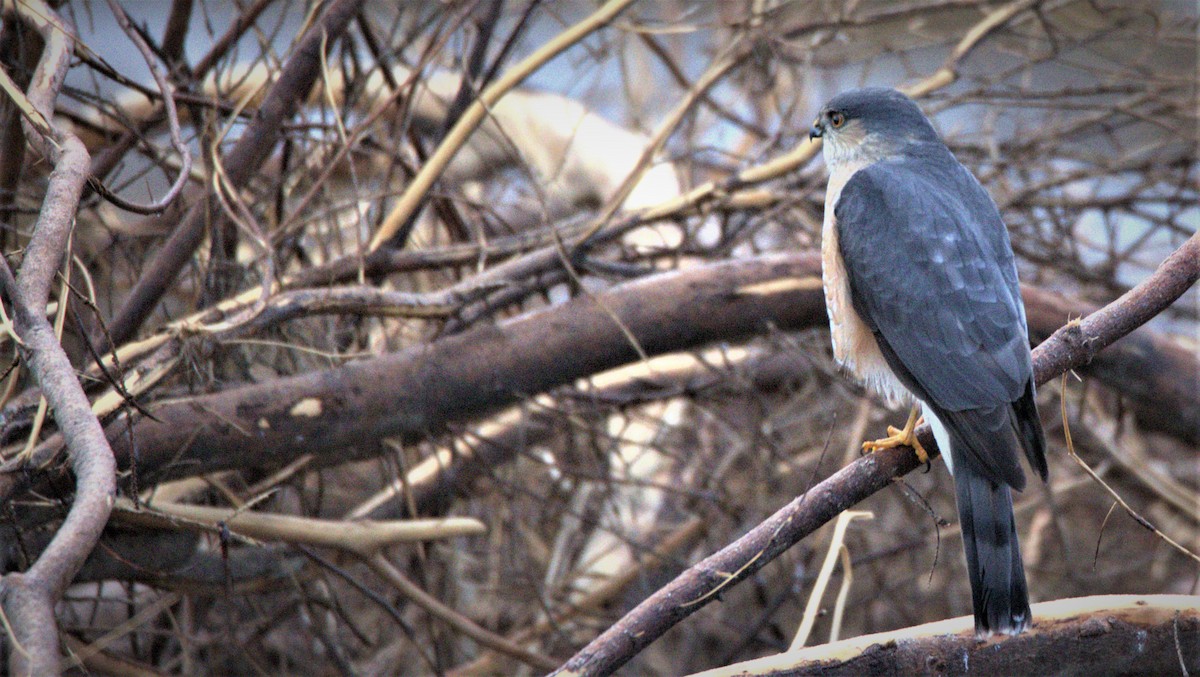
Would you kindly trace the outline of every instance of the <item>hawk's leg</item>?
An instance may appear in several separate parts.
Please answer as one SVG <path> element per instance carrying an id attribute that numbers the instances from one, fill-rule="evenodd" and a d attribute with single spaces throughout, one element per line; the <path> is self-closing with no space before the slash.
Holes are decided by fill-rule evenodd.
<path id="1" fill-rule="evenodd" d="M 888 426 L 887 430 L 889 437 L 863 443 L 862 447 L 865 452 L 871 452 L 901 446 L 909 446 L 914 449 L 921 463 L 929 463 L 928 453 L 923 449 L 914 432 L 920 420 L 918 407 L 914 405 L 911 409 L 908 419 L 903 429 L 898 429 L 892 426 Z"/>

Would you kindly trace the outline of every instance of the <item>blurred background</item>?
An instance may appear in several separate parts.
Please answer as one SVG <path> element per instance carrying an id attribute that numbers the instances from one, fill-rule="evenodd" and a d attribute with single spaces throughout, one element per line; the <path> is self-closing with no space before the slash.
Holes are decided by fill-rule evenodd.
<path id="1" fill-rule="evenodd" d="M 172 365 L 137 397 L 145 406 L 316 371 L 419 346 L 670 270 L 819 248 L 825 175 L 819 153 L 742 183 L 733 179 L 800 148 L 820 104 L 843 89 L 867 85 L 906 88 L 995 199 L 1006 221 L 1030 303 L 1032 341 L 1122 295 L 1200 227 L 1197 8 L 1193 1 L 1132 2 L 935 0 L 638 2 L 540 67 L 488 111 L 416 212 L 385 240 L 394 263 L 325 275 L 340 263 L 362 261 L 400 196 L 479 93 L 599 7 L 595 2 L 502 0 L 363 3 L 343 36 L 329 43 L 316 90 L 281 130 L 283 140 L 250 181 L 222 185 L 222 162 L 324 4 L 296 0 L 125 2 L 123 6 L 175 87 L 183 139 L 196 160 L 182 195 L 161 215 L 137 215 L 91 190 L 76 219 L 73 280 L 97 310 L 66 329 L 64 343 L 87 364 L 86 334 L 116 314 L 188 207 L 209 203 L 204 240 L 133 337 L 173 336 Z M 546 669 L 463 630 L 464 622 L 555 663 L 563 660 L 685 567 L 724 546 L 858 455 L 859 445 L 905 418 L 843 375 L 831 359 L 827 327 L 818 324 L 646 359 L 542 393 L 480 420 L 431 422 L 422 440 L 364 439 L 352 449 L 326 449 L 196 473 L 180 468 L 125 479 L 125 492 L 150 500 L 349 521 L 450 515 L 479 518 L 487 534 L 388 547 L 383 553 L 404 583 L 335 548 L 298 548 L 283 539 L 236 539 L 219 531 L 117 521 L 98 548 L 113 556 L 87 566 L 58 616 L 90 671 L 156 674 L 531 674 Z M 1197 593 L 1200 566 L 1125 514 L 1070 458 L 1063 443 L 1064 412 L 1079 454 L 1145 518 L 1192 553 L 1199 551 L 1200 299 L 1194 289 L 1143 329 L 1134 349 L 1040 389 L 1039 402 L 1050 445 L 1050 481 L 1015 498 L 1033 601 L 1112 593 Z M 837 567 L 809 645 L 971 613 L 949 475 L 937 461 L 859 505 L 875 518 L 853 522 L 844 541 L 854 575 L 836 628 L 831 611 L 846 571 Z M 165 193 L 181 167 L 147 63 L 104 2 L 76 1 L 57 7 L 79 33 L 57 114 L 86 141 L 105 192 L 148 203 Z M 787 649 L 831 541 L 827 526 L 672 630 L 626 666 L 626 674 L 683 674 Z M 217 317 L 201 312 L 273 281 L 302 279 L 295 288 L 316 291 L 356 282 L 414 295 L 453 291 L 443 313 L 301 312 L 283 319 L 246 320 L 244 298 Z M 0 237 L 9 256 L 24 246 L 45 193 L 46 165 L 12 136 L 0 140 Z M 65 484 L 54 494 L 26 494 L 4 526 L 5 571 L 19 570 L 56 519 Z M 579 236 L 596 224 L 605 228 L 576 266 L 548 265 L 498 284 L 487 275 L 498 266 Z M 0 65 L 22 83 L 40 50 L 35 33 L 6 14 L 0 27 Z M 6 459 L 25 446 L 35 408 L 17 371 L 2 415 Z M 712 181 L 729 194 L 700 204 L 686 197 Z M 641 223 L 621 216 L 667 204 L 665 218 Z M 164 357 L 136 352 L 121 368 L 149 368 Z M 6 99 L 0 107 L 0 130 L 20 120 Z M 185 322 L 239 325 L 187 334 Z"/>

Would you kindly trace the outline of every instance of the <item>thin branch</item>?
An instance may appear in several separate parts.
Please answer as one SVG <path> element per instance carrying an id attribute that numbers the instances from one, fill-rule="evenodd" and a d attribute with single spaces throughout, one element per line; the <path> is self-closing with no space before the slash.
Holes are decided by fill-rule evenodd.
<path id="1" fill-rule="evenodd" d="M 264 99 L 257 113 L 235 145 L 222 159 L 222 165 L 227 168 L 229 181 L 236 186 L 249 181 L 274 148 L 281 133 L 283 122 L 292 116 L 306 98 L 320 73 L 320 49 L 340 36 L 364 0 L 336 0 L 325 9 L 320 18 L 303 36 Z M 111 340 L 117 345 L 131 338 L 159 300 L 183 269 L 203 239 L 209 216 L 207 197 L 193 204 L 182 221 L 142 272 L 137 282 L 109 325 Z"/>
<path id="2" fill-rule="evenodd" d="M 174 99 L 175 93 L 174 88 L 169 79 L 159 69 L 155 55 L 140 33 L 133 27 L 127 14 L 116 0 L 108 0 L 108 4 L 118 23 L 138 49 L 159 88 L 166 113 L 170 136 L 172 144 L 180 156 L 180 166 L 177 177 L 165 195 L 157 201 L 148 205 L 142 205 L 130 202 L 110 192 L 97 183 L 98 187 L 106 198 L 121 208 L 139 214 L 152 214 L 165 210 L 177 197 L 190 177 L 193 158 L 187 145 L 183 140 Z"/>
<path id="3" fill-rule="evenodd" d="M 345 521 L 317 519 L 288 515 L 173 503 L 154 502 L 140 510 L 127 499 L 118 499 L 114 519 L 124 523 L 163 528 L 178 528 L 202 531 L 215 531 L 221 524 L 237 535 L 260 541 L 281 541 L 335 548 L 348 552 L 369 556 L 388 546 L 404 543 L 478 535 L 486 532 L 485 524 L 475 519 L 462 517 L 435 519 L 374 521 L 370 520 Z"/>
<path id="4" fill-rule="evenodd" d="M 507 655 L 528 665 L 542 669 L 552 669 L 557 663 L 543 655 L 527 650 L 484 628 L 444 604 L 404 576 L 381 552 L 363 560 L 375 573 L 394 587 L 406 597 L 435 617 L 445 622 L 458 631 L 482 645 Z"/>
<path id="5" fill-rule="evenodd" d="M 634 0 L 609 0 L 591 15 L 550 40 L 532 54 L 510 68 L 495 82 L 487 86 L 469 106 L 410 183 L 369 243 L 368 250 L 373 252 L 392 238 L 417 211 L 429 190 L 473 132 L 486 118 L 488 109 L 493 106 L 509 91 L 521 83 L 543 65 L 590 34 L 606 25 Z"/>

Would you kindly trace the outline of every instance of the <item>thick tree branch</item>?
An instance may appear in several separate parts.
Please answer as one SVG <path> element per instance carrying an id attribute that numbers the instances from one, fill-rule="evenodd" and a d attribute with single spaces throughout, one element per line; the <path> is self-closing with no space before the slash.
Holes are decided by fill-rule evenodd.
<path id="1" fill-rule="evenodd" d="M 1129 403 L 1140 425 L 1167 432 L 1185 441 L 1197 441 L 1200 429 L 1200 364 L 1193 353 L 1170 337 L 1143 327 L 1098 355 L 1077 371 L 1099 380 Z M 483 428 L 468 435 L 468 450 L 440 451 L 412 468 L 404 480 L 396 480 L 391 493 L 408 490 L 419 514 L 437 511 L 457 495 L 470 496 L 473 482 L 557 430 L 554 417 L 543 417 L 540 411 L 557 409 L 551 404 L 540 405 L 507 421 L 490 420 Z M 687 369 L 657 366 L 613 382 L 605 377 L 606 386 L 587 391 L 590 402 L 631 404 L 708 391 L 720 385 L 722 374 L 695 362 Z M 1022 288 L 1033 342 L 1037 345 L 1071 318 L 1094 313 L 1098 309 L 1028 285 Z M 811 374 L 811 363 L 796 353 L 778 352 L 756 356 L 740 368 L 759 390 L 770 390 Z M 375 497 L 377 512 L 363 513 L 377 518 L 390 517 L 404 506 L 386 499 L 386 492 Z"/>
<path id="2" fill-rule="evenodd" d="M 819 285 L 819 262 L 815 255 L 801 254 L 734 261 L 648 278 L 494 326 L 485 326 L 429 344 L 320 373 L 307 374 L 152 406 L 157 421 L 141 420 L 134 426 L 142 472 L 166 471 L 164 476 L 180 476 L 250 465 L 274 465 L 288 462 L 299 454 L 336 451 L 340 460 L 372 454 L 375 447 L 361 442 L 392 434 L 409 443 L 573 380 L 624 364 L 638 357 L 614 316 L 639 340 L 647 354 L 684 350 L 715 340 L 735 340 L 769 327 L 790 330 L 823 326 L 826 322 Z M 1119 392 L 1141 387 L 1119 374 L 1161 372 L 1183 396 L 1169 401 L 1156 397 L 1152 406 L 1182 427 L 1200 420 L 1194 393 L 1186 393 L 1191 361 L 1174 359 L 1180 350 L 1168 340 L 1145 329 L 1137 332 L 1136 342 L 1161 348 L 1157 352 L 1123 351 L 1119 360 L 1100 359 L 1082 372 L 1099 376 Z M 1068 313 L 1061 298 L 1037 290 L 1025 293 L 1034 335 L 1046 336 L 1062 325 Z M 111 426 L 112 443 L 122 459 L 129 446 L 123 421 Z"/>
<path id="3" fill-rule="evenodd" d="M 825 320 L 816 255 L 762 257 L 655 276 L 493 326 L 484 326 L 435 342 L 323 372 L 312 373 L 150 407 L 158 421 L 139 419 L 132 432 L 139 449 L 139 471 L 169 477 L 251 465 L 270 465 L 299 454 L 338 450 L 342 460 L 364 441 L 396 435 L 407 443 L 422 440 L 454 423 L 478 417 L 560 385 L 638 359 L 638 352 L 625 333 L 628 329 L 646 354 L 657 354 L 750 335 L 774 326 L 785 328 L 815 326 Z M 112 425 L 112 442 L 126 459 L 130 443 L 124 421 Z"/>
<path id="4" fill-rule="evenodd" d="M 1200 597 L 1180 595 L 1113 595 L 1059 600 L 1032 605 L 1035 624 L 1029 631 L 1012 638 L 995 637 L 983 642 L 975 640 L 972 617 L 967 616 L 815 646 L 698 673 L 691 677 L 774 676 L 820 675 L 826 677 L 910 674 L 979 675 L 1067 674 L 1072 675 L 1122 674 L 1186 674 L 1200 669 Z"/>

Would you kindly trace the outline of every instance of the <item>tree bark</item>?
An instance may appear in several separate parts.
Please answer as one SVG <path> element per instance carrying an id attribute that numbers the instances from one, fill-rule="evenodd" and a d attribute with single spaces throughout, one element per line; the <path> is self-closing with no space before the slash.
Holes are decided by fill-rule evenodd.
<path id="1" fill-rule="evenodd" d="M 338 451 L 341 461 L 365 440 L 396 435 L 409 444 L 445 430 L 447 425 L 475 418 L 563 384 L 638 359 L 631 335 L 647 355 L 691 348 L 718 340 L 733 340 L 774 328 L 813 327 L 825 321 L 816 255 L 772 256 L 729 262 L 651 277 L 493 326 L 485 326 L 429 344 L 337 368 L 149 407 L 158 420 L 142 419 L 133 428 L 140 474 L 161 479 L 234 468 L 275 466 L 304 453 Z M 124 420 L 109 426 L 119 457 L 128 463 L 129 435 Z"/>
<path id="2" fill-rule="evenodd" d="M 826 677 L 888 675 L 1084 675 L 1121 674 L 1162 675 L 1195 674 L 1200 668 L 1200 597 L 1180 595 L 1114 595 L 1051 601 L 1032 605 L 1035 625 L 1022 635 L 976 640 L 970 615 L 917 626 L 898 631 L 873 634 L 771 656 L 698 673 L 691 677 L 770 676 L 774 677 L 810 675 Z"/>

